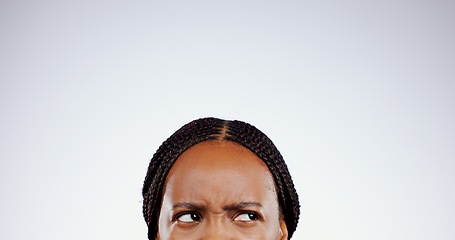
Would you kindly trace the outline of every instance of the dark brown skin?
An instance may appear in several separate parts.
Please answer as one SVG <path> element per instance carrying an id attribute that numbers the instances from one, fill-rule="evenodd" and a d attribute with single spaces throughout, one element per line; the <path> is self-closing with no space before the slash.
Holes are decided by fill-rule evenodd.
<path id="1" fill-rule="evenodd" d="M 163 240 L 230 239 L 267 240 L 286 240 L 288 236 L 286 225 L 279 212 L 279 207 L 273 177 L 263 162 L 253 153 L 244 147 L 236 143 L 228 141 L 206 141 L 198 144 L 185 151 L 177 160 L 171 169 L 167 177 L 159 219 L 157 239 Z"/>

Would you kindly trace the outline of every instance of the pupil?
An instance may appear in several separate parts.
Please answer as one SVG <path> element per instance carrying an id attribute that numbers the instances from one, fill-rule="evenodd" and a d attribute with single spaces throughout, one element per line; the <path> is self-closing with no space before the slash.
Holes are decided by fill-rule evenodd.
<path id="1" fill-rule="evenodd" d="M 256 218 L 256 217 L 253 213 L 249 213 L 248 216 L 250 219 L 251 220 L 255 220 Z"/>
<path id="2" fill-rule="evenodd" d="M 193 221 L 195 221 L 199 220 L 198 215 L 194 213 L 191 213 L 190 216 Z"/>

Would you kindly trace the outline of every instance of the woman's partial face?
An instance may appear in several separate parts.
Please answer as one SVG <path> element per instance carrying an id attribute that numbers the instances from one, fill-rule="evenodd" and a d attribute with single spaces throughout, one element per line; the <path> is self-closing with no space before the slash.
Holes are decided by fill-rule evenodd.
<path id="1" fill-rule="evenodd" d="M 263 162 L 253 153 L 241 145 L 228 141 L 206 141 L 198 144 L 185 151 L 177 160 L 167 176 L 159 219 L 157 239 L 164 240 L 171 239 L 175 240 L 208 239 L 227 239 L 272 240 L 287 239 L 287 229 L 284 220 L 280 218 L 279 207 L 273 177 Z"/>

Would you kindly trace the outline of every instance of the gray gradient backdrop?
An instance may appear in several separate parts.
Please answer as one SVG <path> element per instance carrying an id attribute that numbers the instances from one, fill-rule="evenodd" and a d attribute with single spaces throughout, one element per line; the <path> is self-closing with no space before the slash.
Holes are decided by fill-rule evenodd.
<path id="1" fill-rule="evenodd" d="M 210 116 L 247 121 L 261 129 L 275 142 L 287 161 L 301 198 L 302 210 L 301 221 L 294 239 L 335 240 L 433 239 L 455 240 L 454 223 L 455 111 L 455 1 L 351 1 L 17 1 L 0 1 L 0 181 L 0 238 L 52 240 L 69 239 L 146 239 L 146 228 L 141 211 L 141 187 L 150 158 L 161 142 L 182 125 L 195 118 Z"/>

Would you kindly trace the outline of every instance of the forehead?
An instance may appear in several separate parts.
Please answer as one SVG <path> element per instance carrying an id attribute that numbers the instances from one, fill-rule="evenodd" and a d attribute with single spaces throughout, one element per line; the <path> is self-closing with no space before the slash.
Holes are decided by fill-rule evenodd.
<path id="1" fill-rule="evenodd" d="M 193 198 L 205 200 L 227 201 L 230 197 L 232 201 L 243 200 L 250 200 L 245 198 L 261 198 L 265 197 L 270 198 L 270 193 L 276 196 L 273 178 L 269 170 L 261 159 L 248 149 L 236 143 L 229 141 L 207 141 L 195 145 L 184 152 L 176 161 L 170 171 L 166 179 L 165 194 L 172 194 L 174 198 L 184 198 L 181 200 L 194 200 L 185 198 Z"/>

